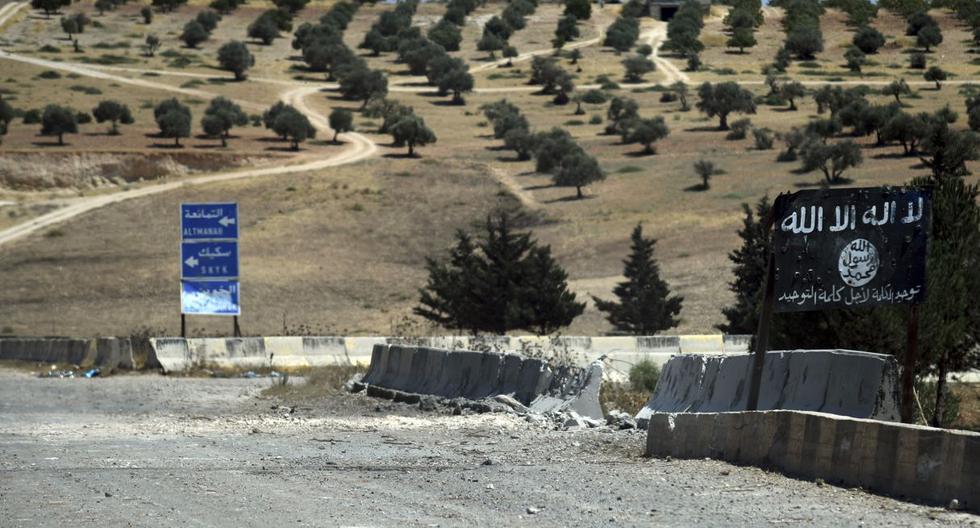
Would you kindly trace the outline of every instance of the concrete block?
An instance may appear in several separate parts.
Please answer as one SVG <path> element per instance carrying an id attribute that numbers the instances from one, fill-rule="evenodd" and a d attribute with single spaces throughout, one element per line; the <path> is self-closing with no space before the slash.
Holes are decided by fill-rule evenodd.
<path id="1" fill-rule="evenodd" d="M 760 391 L 759 410 L 786 409 L 832 413 L 847 416 L 888 420 L 898 420 L 898 377 L 894 357 L 853 351 L 792 351 L 788 352 L 771 352 L 767 355 Z M 743 410 L 747 404 L 752 363 L 752 355 L 721 356 L 681 355 L 672 358 L 664 368 L 657 386 L 649 401 L 636 417 L 640 427 L 644 427 L 648 416 L 655 412 L 723 412 Z"/>
<path id="2" fill-rule="evenodd" d="M 657 413 L 650 416 L 646 452 L 648 456 L 688 458 L 712 457 L 735 463 L 754 465 L 809 479 L 821 478 L 844 486 L 859 486 L 872 491 L 943 506 L 956 498 L 965 509 L 980 511 L 980 433 L 941 429 L 813 412 L 776 410 L 770 411 L 714 413 Z"/>
<path id="3" fill-rule="evenodd" d="M 405 393 L 478 400 L 504 394 L 537 412 L 574 411 L 586 418 L 602 420 L 603 416 L 598 400 L 599 390 L 603 375 L 601 363 L 596 363 L 585 369 L 574 368 L 564 369 L 557 373 L 546 363 L 538 359 L 524 358 L 514 355 L 466 351 L 449 351 L 411 345 L 379 345 L 373 349 L 370 368 L 362 381 L 370 387 L 374 386 Z"/>

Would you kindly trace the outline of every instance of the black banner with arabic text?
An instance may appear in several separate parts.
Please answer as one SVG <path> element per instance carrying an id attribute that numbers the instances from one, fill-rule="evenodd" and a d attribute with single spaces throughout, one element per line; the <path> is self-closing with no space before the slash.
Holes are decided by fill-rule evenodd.
<path id="1" fill-rule="evenodd" d="M 931 220 L 931 188 L 879 188 L 827 189 L 802 191 L 779 197 L 774 206 L 775 311 L 782 312 L 867 307 L 878 305 L 923 303 L 926 292 L 926 259 Z"/>

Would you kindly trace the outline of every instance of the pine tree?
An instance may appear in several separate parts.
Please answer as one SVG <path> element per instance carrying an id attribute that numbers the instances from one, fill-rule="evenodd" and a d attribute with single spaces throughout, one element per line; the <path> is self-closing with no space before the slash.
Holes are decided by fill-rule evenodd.
<path id="1" fill-rule="evenodd" d="M 747 204 L 742 205 L 745 216 L 742 229 L 738 233 L 743 245 L 729 254 L 729 259 L 734 265 L 735 280 L 729 284 L 729 288 L 735 295 L 735 304 L 722 310 L 728 323 L 715 326 L 725 334 L 755 334 L 757 330 L 759 309 L 765 278 L 766 264 L 769 248 L 768 236 L 764 226 L 764 220 L 769 214 L 772 205 L 766 195 L 755 205 L 755 211 Z"/>
<path id="2" fill-rule="evenodd" d="M 539 247 L 529 233 L 516 233 L 511 226 L 513 221 L 506 213 L 487 218 L 485 239 L 475 243 L 468 233 L 458 232 L 456 245 L 445 262 L 429 258 L 426 265 L 429 275 L 426 286 L 420 290 L 420 302 L 414 313 L 442 326 L 453 329 L 503 334 L 510 330 L 529 329 L 545 334 L 571 323 L 585 308 L 567 288 L 567 273 L 553 260 L 549 247 Z"/>
<path id="3" fill-rule="evenodd" d="M 643 237 L 642 225 L 636 225 L 631 236 L 631 253 L 624 262 L 624 274 L 626 281 L 618 284 L 613 291 L 620 301 L 606 301 L 593 297 L 597 309 L 607 313 L 607 319 L 617 330 L 636 335 L 653 335 L 659 332 L 676 326 L 679 321 L 676 316 L 680 313 L 683 300 L 681 296 L 671 296 L 668 284 L 660 278 L 659 267 L 654 257 L 655 239 Z"/>

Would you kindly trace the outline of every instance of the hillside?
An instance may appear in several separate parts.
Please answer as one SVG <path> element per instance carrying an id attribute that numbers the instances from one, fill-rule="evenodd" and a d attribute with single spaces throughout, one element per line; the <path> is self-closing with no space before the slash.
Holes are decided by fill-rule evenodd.
<path id="1" fill-rule="evenodd" d="M 799 162 L 777 163 L 782 140 L 766 151 L 756 148 L 751 131 L 745 140 L 727 140 L 716 119 L 663 98 L 664 85 L 686 81 L 693 107 L 700 82 L 736 81 L 761 99 L 768 91 L 762 71 L 782 41 L 781 10 L 769 9 L 756 35 L 759 45 L 741 54 L 726 48 L 721 9 L 714 8 L 701 34 L 703 70 L 686 72 L 684 59 L 661 50 L 666 24 L 642 17 L 640 43 L 650 43 L 657 68 L 637 83 L 623 82 L 622 55 L 600 44 L 621 5 L 594 6 L 591 20 L 579 22 L 577 65 L 565 55 L 559 59 L 581 93 L 598 87 L 597 75 L 610 75 L 620 86 L 607 93 L 636 100 L 642 118 L 663 117 L 671 135 L 656 143 L 656 155 L 642 155 L 643 147 L 606 134 L 608 104 L 558 105 L 529 83 L 531 57 L 520 56 L 504 69 L 477 48 L 483 23 L 505 7 L 495 1 L 479 7 L 467 17 L 460 51 L 451 53 L 468 63 L 476 85 L 463 106 L 451 105 L 387 52 L 376 57 L 357 47 L 373 22 L 392 5 L 363 5 L 344 34 L 344 41 L 373 67 L 388 72 L 388 98 L 413 107 L 439 138 L 412 159 L 385 134 L 376 133 L 381 120 L 363 115 L 360 102 L 343 99 L 322 73 L 307 72 L 287 33 L 267 47 L 249 42 L 257 60 L 246 82 L 235 82 L 215 65 L 216 49 L 229 39 L 245 39 L 245 27 L 269 6 L 255 1 L 222 18 L 210 39 L 192 51 L 176 40 L 182 26 L 204 7 L 195 3 L 155 17 L 149 27 L 139 19 L 140 4 L 127 4 L 99 16 L 90 0 L 81 0 L 67 11 L 84 11 L 101 24 L 79 36 L 85 53 L 74 54 L 57 20 L 26 8 L 0 14 L 0 44 L 4 100 L 22 110 L 57 102 L 87 111 L 106 98 L 121 100 L 134 110 L 134 122 L 119 136 L 105 136 L 106 124 L 85 124 L 62 145 L 36 135 L 40 126 L 14 122 L 0 147 L 0 185 L 5 161 L 46 155 L 65 172 L 65 156 L 194 155 L 208 161 L 176 163 L 186 168 L 122 178 L 71 179 L 49 184 L 11 169 L 21 184 L 0 186 L 0 231 L 88 200 L 167 182 L 174 187 L 93 209 L 6 242 L 0 235 L 0 333 L 112 335 L 147 327 L 162 334 L 178 332 L 178 204 L 183 201 L 239 201 L 242 219 L 242 328 L 249 334 L 293 332 L 368 334 L 436 331 L 410 315 L 425 277 L 425 256 L 443 255 L 457 228 L 475 229 L 496 207 L 514 211 L 565 268 L 579 297 L 609 296 L 621 273 L 631 228 L 640 221 L 655 239 L 664 277 L 684 299 L 681 324 L 670 333 L 714 333 L 730 300 L 728 253 L 737 246 L 743 203 L 823 183 L 820 171 L 798 174 Z M 948 105 L 961 115 L 955 127 L 966 128 L 964 101 L 980 74 L 970 31 L 945 10 L 932 11 L 946 38 L 928 57 L 951 77 L 939 90 L 906 64 L 915 40 L 904 35 L 904 20 L 884 10 L 871 22 L 888 40 L 858 75 L 847 70 L 843 57 L 853 31 L 840 11 L 830 10 L 820 18 L 826 48 L 812 61 L 794 60 L 781 82 L 803 81 L 811 91 L 823 85 L 866 86 L 872 105 L 894 100 L 880 90 L 893 80 L 906 79 L 913 92 L 901 99 L 906 113 L 933 112 Z M 562 126 L 608 175 L 605 180 L 586 187 L 585 199 L 575 199 L 575 188 L 552 186 L 550 177 L 503 148 L 479 106 L 504 98 L 519 107 L 534 131 Z M 258 114 L 282 98 L 304 109 L 320 130 L 295 153 L 261 125 L 236 128 L 227 148 L 200 133 L 198 122 L 210 97 L 219 95 L 237 100 L 249 114 Z M 862 146 L 864 163 L 845 172 L 852 186 L 900 184 L 929 171 L 897 144 L 877 146 L 873 135 L 852 138 Z M 152 106 L 174 95 L 193 110 L 194 132 L 179 151 L 156 136 Z M 760 103 L 755 115 L 732 115 L 779 135 L 822 115 L 809 94 L 796 101 L 798 109 Z M 522 53 L 552 54 L 550 41 L 562 7 L 543 2 L 509 41 Z M 194 185 L 179 183 L 217 172 L 233 175 L 237 167 L 267 169 L 332 160 L 337 164 Z M 353 110 L 355 132 L 341 135 L 342 144 L 333 144 L 325 119 L 335 107 Z M 602 334 L 612 329 L 591 306 L 564 334 Z M 443 16 L 445 4 L 421 3 L 412 23 L 426 29 Z M 709 159 L 723 170 L 702 192 L 692 164 Z M 223 319 L 191 318 L 193 333 L 228 333 L 231 323 Z M 298 13 L 293 26 L 317 20 L 333 3 L 314 2 Z M 151 30 L 164 41 L 155 57 L 144 57 L 138 47 Z"/>

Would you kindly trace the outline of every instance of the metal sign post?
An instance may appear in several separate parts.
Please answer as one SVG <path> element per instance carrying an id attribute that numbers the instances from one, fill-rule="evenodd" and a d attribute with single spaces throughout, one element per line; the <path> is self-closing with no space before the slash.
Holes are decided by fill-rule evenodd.
<path id="1" fill-rule="evenodd" d="M 186 338 L 186 315 L 216 315 L 233 317 L 233 332 L 236 337 L 242 335 L 237 317 L 241 314 L 240 299 L 240 277 L 238 243 L 239 228 L 237 203 L 190 203 L 181 205 L 181 334 Z"/>
<path id="2" fill-rule="evenodd" d="M 926 255 L 931 226 L 931 188 L 875 188 L 810 190 L 780 196 L 773 205 L 771 219 L 767 221 L 766 232 L 774 225 L 763 303 L 747 408 L 757 410 L 772 313 L 861 308 L 882 305 L 911 304 L 903 378 L 903 419 L 910 419 L 918 326 L 916 305 L 924 302 L 926 293 Z"/>

